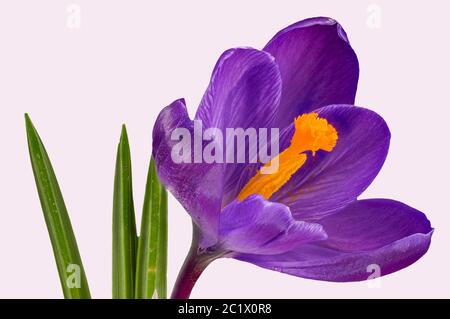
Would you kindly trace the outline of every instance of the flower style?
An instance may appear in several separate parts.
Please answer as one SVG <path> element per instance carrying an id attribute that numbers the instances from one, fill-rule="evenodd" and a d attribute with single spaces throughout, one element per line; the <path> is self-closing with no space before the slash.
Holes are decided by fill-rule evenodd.
<path id="1" fill-rule="evenodd" d="M 381 276 L 404 268 L 418 260 L 428 249 L 433 231 L 425 215 L 417 210 L 397 201 L 386 199 L 357 200 L 358 196 L 370 185 L 380 170 L 388 153 L 390 132 L 382 117 L 368 109 L 354 106 L 359 73 L 358 61 L 345 32 L 335 20 L 328 18 L 312 18 L 294 24 L 281 31 L 261 50 L 250 48 L 234 48 L 223 53 L 214 69 L 211 81 L 194 118 L 203 122 L 203 128 L 280 128 L 279 170 L 273 174 L 261 174 L 262 163 L 174 163 L 170 158 L 171 150 L 176 142 L 171 139 L 171 132 L 177 128 L 184 128 L 193 133 L 193 121 L 189 118 L 184 100 L 177 100 L 162 110 L 155 124 L 153 134 L 153 154 L 160 179 L 192 217 L 194 226 L 193 243 L 174 290 L 173 298 L 187 298 L 200 274 L 211 261 L 222 257 L 233 258 L 273 270 L 304 278 L 338 282 L 366 280 L 369 276 L 368 266 L 374 264 L 380 266 Z"/>

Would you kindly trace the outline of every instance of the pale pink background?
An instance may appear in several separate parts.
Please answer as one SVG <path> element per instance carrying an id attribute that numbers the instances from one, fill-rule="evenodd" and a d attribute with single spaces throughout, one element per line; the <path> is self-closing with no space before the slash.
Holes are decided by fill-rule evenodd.
<path id="1" fill-rule="evenodd" d="M 217 57 L 227 48 L 246 45 L 261 48 L 275 32 L 293 22 L 312 16 L 324 15 L 336 18 L 345 27 L 362 67 L 356 104 L 369 107 L 381 114 L 390 125 L 393 137 L 389 156 L 382 172 L 362 197 L 386 197 L 401 200 L 425 212 L 436 229 L 430 250 L 425 257 L 408 269 L 383 278 L 379 289 L 368 288 L 367 283 L 336 284 L 299 279 L 232 260 L 219 260 L 208 268 L 193 291 L 193 297 L 282 297 L 293 298 L 330 297 L 346 298 L 393 297 L 450 297 L 450 261 L 449 256 L 450 216 L 448 211 L 449 151 L 449 131 L 450 112 L 448 108 L 449 80 L 448 1 L 374 1 L 381 7 L 381 29 L 370 29 L 366 23 L 370 1 L 235 1 L 73 1 L 81 7 L 81 29 L 73 30 L 66 27 L 68 1 L 1 1 L 0 8 L 0 132 L 1 140 L 0 181 L 0 297 L 58 298 L 62 296 L 50 245 L 39 203 L 28 158 L 22 113 L 30 113 L 49 151 L 66 200 L 94 297 L 110 298 L 111 294 L 111 213 L 114 158 L 122 122 L 128 125 L 133 154 L 136 208 L 140 212 L 151 143 L 151 128 L 160 109 L 176 98 L 185 97 L 192 115 L 206 87 Z M 188 216 L 174 199 L 170 197 L 170 234 L 169 287 L 171 288 L 190 242 L 191 225 Z"/>

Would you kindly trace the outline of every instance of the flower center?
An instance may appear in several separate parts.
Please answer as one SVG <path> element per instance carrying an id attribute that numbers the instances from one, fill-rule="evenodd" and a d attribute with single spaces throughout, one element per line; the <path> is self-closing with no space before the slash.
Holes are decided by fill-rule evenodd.
<path id="1" fill-rule="evenodd" d="M 262 174 L 261 169 L 255 174 L 243 188 L 238 196 L 238 200 L 242 201 L 249 196 L 255 194 L 259 194 L 267 200 L 286 183 L 288 182 L 292 175 L 302 167 L 306 161 L 308 156 L 305 152 L 311 151 L 313 157 L 318 150 L 331 152 L 335 146 L 338 138 L 337 130 L 325 119 L 319 117 L 317 113 L 308 113 L 300 116 L 294 119 L 295 130 L 289 146 L 276 157 L 264 165 L 264 167 L 273 167 L 273 161 L 278 161 L 278 170 L 271 174 Z"/>

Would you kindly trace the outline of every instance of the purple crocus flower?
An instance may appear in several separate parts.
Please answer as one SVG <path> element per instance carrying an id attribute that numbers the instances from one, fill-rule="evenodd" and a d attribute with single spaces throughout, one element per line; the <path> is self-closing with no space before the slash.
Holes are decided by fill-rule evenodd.
<path id="1" fill-rule="evenodd" d="M 280 128 L 280 166 L 277 174 L 261 175 L 261 163 L 174 163 L 171 159 L 171 151 L 176 141 L 172 140 L 171 134 L 175 128 L 184 128 L 195 134 L 193 121 L 189 118 L 184 100 L 177 100 L 162 110 L 156 122 L 153 133 L 153 154 L 161 181 L 181 203 L 193 219 L 194 231 L 192 246 L 174 289 L 173 298 L 187 298 L 200 274 L 211 261 L 223 257 L 233 258 L 273 270 L 304 278 L 338 282 L 366 280 L 369 276 L 368 267 L 374 264 L 380 266 L 381 276 L 404 268 L 418 260 L 428 249 L 433 231 L 425 215 L 417 210 L 397 201 L 386 199 L 357 200 L 358 196 L 370 185 L 380 170 L 388 153 L 390 132 L 381 116 L 365 108 L 353 106 L 356 92 L 359 73 L 358 61 L 345 32 L 335 20 L 328 18 L 312 18 L 294 24 L 281 31 L 261 50 L 249 48 L 235 48 L 224 52 L 214 69 L 211 81 L 194 118 L 202 121 L 203 129 L 212 128 Z"/>

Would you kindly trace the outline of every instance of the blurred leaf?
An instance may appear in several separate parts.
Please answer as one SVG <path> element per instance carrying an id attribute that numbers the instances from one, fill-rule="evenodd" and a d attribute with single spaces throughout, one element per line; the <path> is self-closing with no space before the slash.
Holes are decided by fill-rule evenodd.
<path id="1" fill-rule="evenodd" d="M 137 242 L 136 227 L 134 211 L 132 184 L 132 174 L 130 149 L 126 129 L 123 125 L 120 142 L 118 147 L 114 188 L 113 221 L 113 298 L 118 299 L 134 299 L 136 266 L 136 254 Z"/>
<path id="2" fill-rule="evenodd" d="M 137 258 L 136 287 L 136 298 L 143 299 L 149 299 L 154 298 L 163 299 L 167 298 L 167 193 L 159 181 L 156 170 L 153 158 L 150 163 L 147 182 L 143 210 Z"/>
<path id="3" fill-rule="evenodd" d="M 90 294 L 87 280 L 71 224 L 60 188 L 49 158 L 44 146 L 28 114 L 25 115 L 28 144 L 31 162 L 38 192 L 53 250 L 63 292 L 66 299 L 90 299 Z"/>

